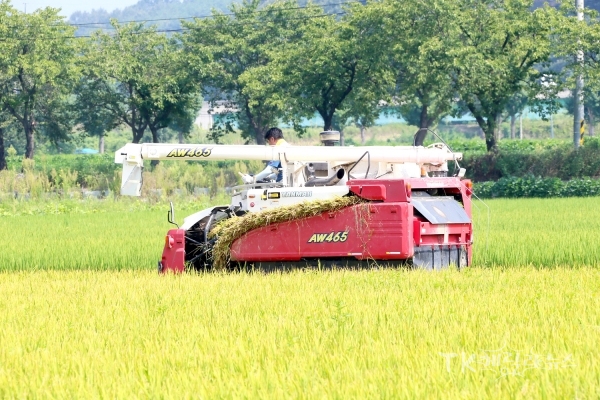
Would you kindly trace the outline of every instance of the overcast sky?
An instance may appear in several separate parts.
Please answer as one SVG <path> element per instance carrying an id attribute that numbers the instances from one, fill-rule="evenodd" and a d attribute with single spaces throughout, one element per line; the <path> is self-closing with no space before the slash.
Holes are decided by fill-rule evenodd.
<path id="1" fill-rule="evenodd" d="M 27 12 L 34 11 L 35 9 L 48 7 L 48 6 L 62 9 L 62 15 L 69 16 L 76 11 L 90 11 L 93 9 L 104 9 L 108 11 L 111 11 L 118 8 L 120 9 L 137 3 L 137 0 L 12 0 L 12 6 L 24 11 L 26 6 Z"/>

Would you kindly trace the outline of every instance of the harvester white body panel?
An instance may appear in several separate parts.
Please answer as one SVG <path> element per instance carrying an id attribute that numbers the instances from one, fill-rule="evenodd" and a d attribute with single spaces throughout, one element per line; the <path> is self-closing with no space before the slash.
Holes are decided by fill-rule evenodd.
<path id="1" fill-rule="evenodd" d="M 353 174 L 342 179 L 338 184 L 343 186 L 347 180 L 364 176 L 364 179 L 386 175 L 390 178 L 416 178 L 422 176 L 424 167 L 425 172 L 436 171 L 447 171 L 447 161 L 462 159 L 462 153 L 453 153 L 444 147 L 385 146 L 359 147 L 299 146 L 261 146 L 194 144 L 187 145 L 175 144 L 128 144 L 115 152 L 115 162 L 123 165 L 121 192 L 124 195 L 139 196 L 141 192 L 143 160 L 259 160 L 263 161 L 280 160 L 282 167 L 283 179 L 282 186 L 303 187 L 307 181 L 304 171 L 305 166 L 312 162 L 327 162 L 330 174 L 334 174 L 338 169 L 353 166 Z"/>
<path id="2" fill-rule="evenodd" d="M 252 188 L 256 185 L 244 185 L 233 188 L 237 190 L 233 194 L 230 206 L 246 212 L 258 212 L 277 207 L 294 205 L 305 201 L 328 200 L 347 195 L 349 192 L 348 186 L 333 186 L 300 188 L 288 188 L 272 185 L 266 185 L 259 189 Z M 215 208 L 227 206 L 216 206 L 201 211 L 188 216 L 185 218 L 181 228 L 187 230 L 199 221 L 211 214 Z"/>
<path id="3" fill-rule="evenodd" d="M 297 204 L 305 201 L 326 200 L 344 196 L 348 194 L 349 190 L 346 185 L 340 186 L 335 185 L 333 186 L 295 188 L 293 187 L 268 187 L 256 189 L 243 189 L 232 196 L 231 206 L 240 206 L 241 210 L 252 212 L 257 212 L 272 208 Z"/>

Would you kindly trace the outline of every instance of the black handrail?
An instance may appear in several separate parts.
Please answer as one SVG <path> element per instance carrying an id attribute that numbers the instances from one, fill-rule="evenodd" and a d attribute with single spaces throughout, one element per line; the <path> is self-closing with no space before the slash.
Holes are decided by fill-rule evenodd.
<path id="1" fill-rule="evenodd" d="M 351 172 L 358 163 L 363 159 L 365 155 L 368 155 L 368 165 L 364 180 L 365 179 L 366 179 L 368 175 L 370 168 L 370 155 L 369 151 L 366 151 L 354 164 L 350 169 L 348 172 L 348 177 L 350 177 L 350 174 Z"/>

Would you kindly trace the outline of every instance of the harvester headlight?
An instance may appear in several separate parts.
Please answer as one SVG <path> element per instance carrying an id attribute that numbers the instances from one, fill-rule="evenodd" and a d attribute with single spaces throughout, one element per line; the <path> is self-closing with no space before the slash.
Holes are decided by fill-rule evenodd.
<path id="1" fill-rule="evenodd" d="M 466 191 L 467 195 L 471 195 L 473 192 L 473 182 L 469 180 L 465 181 L 465 186 L 467 190 Z"/>
<path id="2" fill-rule="evenodd" d="M 169 235 L 167 235 L 165 239 L 165 247 L 168 246 L 170 248 L 172 248 L 175 242 L 174 238 Z"/>

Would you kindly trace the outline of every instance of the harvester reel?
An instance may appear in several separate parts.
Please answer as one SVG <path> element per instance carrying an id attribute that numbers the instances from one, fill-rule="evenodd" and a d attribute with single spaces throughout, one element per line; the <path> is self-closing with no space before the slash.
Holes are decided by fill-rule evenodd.
<path id="1" fill-rule="evenodd" d="M 207 271 L 212 269 L 212 250 L 217 237 L 209 238 L 206 235 L 215 227 L 217 223 L 234 215 L 228 207 L 221 207 L 214 210 L 212 214 L 202 219 L 191 227 L 185 234 L 186 270 Z"/>

